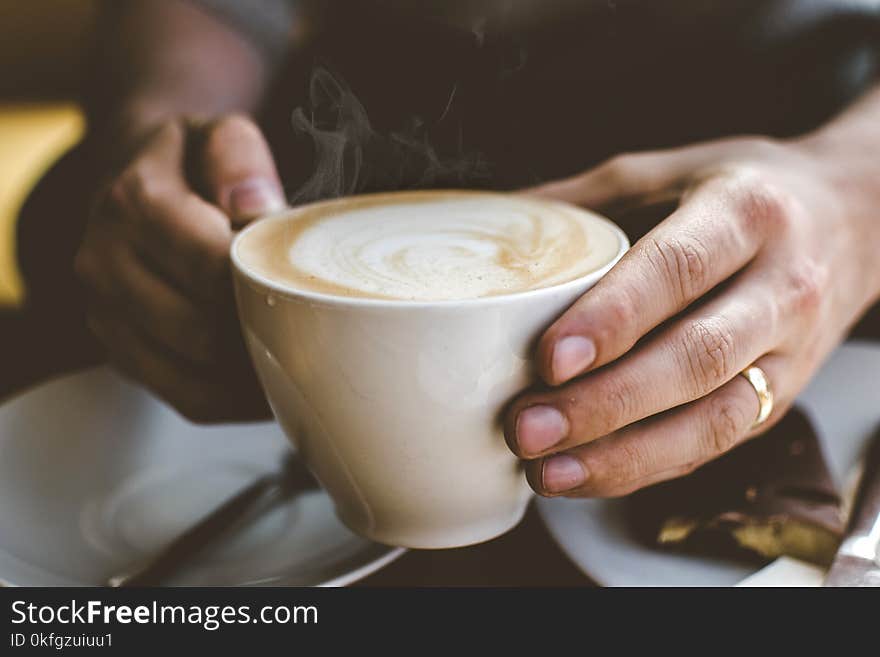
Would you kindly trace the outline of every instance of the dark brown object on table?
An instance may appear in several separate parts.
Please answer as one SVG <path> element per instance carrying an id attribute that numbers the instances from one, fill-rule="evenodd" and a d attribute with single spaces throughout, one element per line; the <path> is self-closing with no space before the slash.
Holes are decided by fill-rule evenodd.
<path id="1" fill-rule="evenodd" d="M 686 477 L 652 487 L 631 496 L 628 507 L 633 528 L 643 541 L 663 547 L 754 560 L 765 560 L 785 555 L 822 565 L 831 563 L 844 531 L 841 498 L 830 475 L 816 434 L 807 417 L 799 409 L 792 409 L 783 420 L 765 434 L 750 441 Z"/>

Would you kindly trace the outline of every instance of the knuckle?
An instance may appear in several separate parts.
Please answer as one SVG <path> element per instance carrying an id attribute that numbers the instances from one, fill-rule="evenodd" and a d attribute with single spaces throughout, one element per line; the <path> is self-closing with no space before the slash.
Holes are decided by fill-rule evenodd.
<path id="1" fill-rule="evenodd" d="M 639 326 L 639 306 L 636 293 L 628 290 L 627 286 L 622 285 L 615 294 L 603 296 L 601 304 L 601 321 L 590 323 L 590 334 L 600 351 L 605 351 L 607 357 L 610 352 L 631 346 L 640 336 L 636 334 Z M 585 314 L 591 312 L 585 308 Z"/>
<path id="2" fill-rule="evenodd" d="M 125 177 L 126 197 L 136 199 L 139 204 L 149 207 L 162 204 L 169 194 L 169 188 L 166 182 L 147 166 L 141 165 L 132 169 Z"/>
<path id="3" fill-rule="evenodd" d="M 741 227 L 749 234 L 761 234 L 785 232 L 789 230 L 796 212 L 796 203 L 792 195 L 780 184 L 769 176 L 759 171 L 748 170 L 739 172 L 731 183 L 731 194 L 736 215 Z"/>
<path id="4" fill-rule="evenodd" d="M 786 296 L 789 301 L 789 306 L 794 314 L 812 314 L 820 308 L 829 275 L 828 269 L 812 260 L 805 259 L 790 268 L 785 281 Z"/>
<path id="5" fill-rule="evenodd" d="M 702 292 L 708 286 L 710 274 L 710 253 L 708 248 L 695 236 L 683 237 L 669 236 L 662 239 L 651 238 L 646 241 L 646 255 L 652 266 L 674 291 L 679 304 L 683 304 Z"/>
<path id="6" fill-rule="evenodd" d="M 739 441 L 749 423 L 741 407 L 735 402 L 725 396 L 720 396 L 710 401 L 707 408 L 706 427 L 703 437 L 703 445 L 704 451 L 709 457 L 725 453 L 734 447 Z"/>
<path id="7" fill-rule="evenodd" d="M 602 472 L 601 480 L 596 482 L 596 488 L 607 493 L 631 487 L 640 479 L 647 475 L 650 470 L 650 461 L 644 449 L 640 448 L 638 444 L 623 440 L 615 449 L 616 458 L 599 471 Z"/>
<path id="8" fill-rule="evenodd" d="M 732 333 L 723 320 L 717 318 L 712 320 L 706 319 L 694 321 L 685 329 L 682 350 L 686 367 L 686 373 L 697 388 L 695 392 L 699 393 L 714 389 L 718 385 L 728 379 L 732 373 L 736 357 L 735 343 Z"/>
<path id="9" fill-rule="evenodd" d="M 179 117 L 162 120 L 158 125 L 157 129 L 149 135 L 148 143 L 159 139 L 177 140 L 181 141 L 185 138 L 186 127 L 185 120 Z"/>
<path id="10" fill-rule="evenodd" d="M 607 301 L 607 306 L 603 307 L 603 312 L 607 313 L 609 320 L 609 324 L 616 327 L 626 326 L 632 324 L 635 319 L 637 314 L 635 305 L 627 294 L 614 295 L 615 296 Z"/>
<path id="11" fill-rule="evenodd" d="M 105 201 L 108 208 L 115 211 L 123 211 L 129 206 L 129 192 L 131 185 L 126 176 L 130 174 L 117 177 L 110 185 L 105 196 Z"/>
<path id="12" fill-rule="evenodd" d="M 633 416 L 636 393 L 632 386 L 624 381 L 617 380 L 599 388 L 595 398 L 601 400 L 601 403 L 591 404 L 591 408 L 586 409 L 572 398 L 571 403 L 572 408 L 567 409 L 570 417 L 585 416 L 582 424 L 592 426 L 592 432 L 598 435 L 606 434 L 628 424 L 628 420 L 638 419 Z"/>
<path id="13" fill-rule="evenodd" d="M 622 183 L 630 178 L 634 167 L 635 156 L 629 153 L 620 153 L 604 161 L 598 168 L 599 176 L 602 181 L 613 186 L 618 183 Z"/>

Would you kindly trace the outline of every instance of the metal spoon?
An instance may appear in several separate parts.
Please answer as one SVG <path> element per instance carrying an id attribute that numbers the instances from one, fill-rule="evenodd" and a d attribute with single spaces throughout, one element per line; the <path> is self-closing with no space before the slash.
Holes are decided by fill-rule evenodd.
<path id="1" fill-rule="evenodd" d="M 161 551 L 128 571 L 114 575 L 107 580 L 106 585 L 112 587 L 156 586 L 192 561 L 219 538 L 263 515 L 296 493 L 318 487 L 318 483 L 294 453 L 290 452 L 285 456 L 282 467 L 279 472 L 263 476 L 241 490 L 180 535 Z"/>

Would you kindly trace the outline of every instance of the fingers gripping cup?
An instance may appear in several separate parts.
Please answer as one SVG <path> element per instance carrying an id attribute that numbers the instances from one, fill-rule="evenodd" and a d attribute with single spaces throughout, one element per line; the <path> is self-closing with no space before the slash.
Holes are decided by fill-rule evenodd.
<path id="1" fill-rule="evenodd" d="M 368 195 L 312 204 L 258 221 L 241 232 L 232 245 L 237 300 L 243 333 L 265 392 L 278 421 L 333 499 L 340 519 L 356 532 L 383 543 L 420 548 L 456 547 L 487 540 L 513 527 L 521 519 L 530 496 L 520 464 L 504 443 L 500 419 L 503 406 L 534 379 L 529 359 L 538 335 L 612 266 L 629 247 L 625 234 L 607 220 L 574 206 L 517 195 L 458 191 Z"/>

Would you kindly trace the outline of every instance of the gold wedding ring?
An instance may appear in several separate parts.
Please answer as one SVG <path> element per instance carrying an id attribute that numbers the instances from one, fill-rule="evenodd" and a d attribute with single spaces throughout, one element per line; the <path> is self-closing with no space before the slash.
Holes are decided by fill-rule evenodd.
<path id="1" fill-rule="evenodd" d="M 746 378 L 755 390 L 759 401 L 759 410 L 756 419 L 751 428 L 754 429 L 763 423 L 770 415 L 773 409 L 773 394 L 767 377 L 762 369 L 753 365 L 740 372 Z"/>

